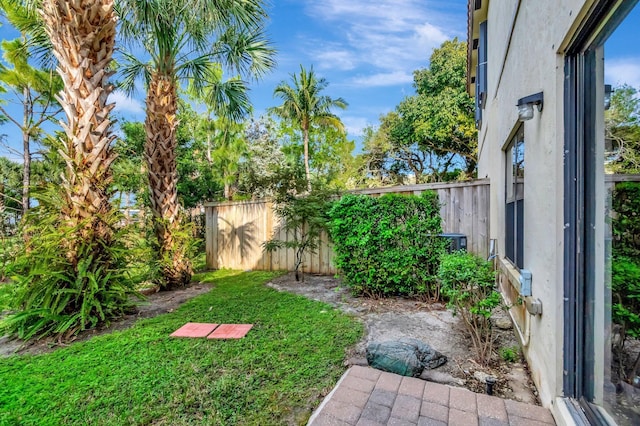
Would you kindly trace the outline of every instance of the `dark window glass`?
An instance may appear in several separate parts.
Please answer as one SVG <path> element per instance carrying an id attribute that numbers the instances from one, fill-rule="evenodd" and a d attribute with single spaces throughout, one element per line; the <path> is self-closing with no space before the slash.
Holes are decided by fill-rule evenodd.
<path id="1" fill-rule="evenodd" d="M 475 117 L 477 127 L 480 128 L 482 121 L 482 109 L 485 107 L 487 95 L 487 22 L 485 21 L 480 24 L 479 30 L 480 32 L 478 46 L 478 63 L 476 72 Z"/>
<path id="2" fill-rule="evenodd" d="M 523 242 L 524 226 L 524 175 L 525 171 L 524 154 L 524 131 L 521 125 L 516 134 L 512 139 L 506 149 L 506 175 L 505 244 L 505 254 L 506 258 L 519 268 L 523 268 L 523 260 L 524 246 Z"/>

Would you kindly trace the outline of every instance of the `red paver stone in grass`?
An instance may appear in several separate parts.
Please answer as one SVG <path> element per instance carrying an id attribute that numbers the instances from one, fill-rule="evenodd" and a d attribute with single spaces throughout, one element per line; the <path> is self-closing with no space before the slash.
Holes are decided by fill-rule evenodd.
<path id="1" fill-rule="evenodd" d="M 253 326 L 253 324 L 222 324 L 212 333 L 206 337 L 209 339 L 239 339 L 244 337 Z"/>
<path id="2" fill-rule="evenodd" d="M 172 337 L 177 337 L 200 338 L 205 337 L 212 333 L 218 326 L 218 324 L 204 323 L 191 323 L 191 322 L 184 325 L 170 335 Z"/>

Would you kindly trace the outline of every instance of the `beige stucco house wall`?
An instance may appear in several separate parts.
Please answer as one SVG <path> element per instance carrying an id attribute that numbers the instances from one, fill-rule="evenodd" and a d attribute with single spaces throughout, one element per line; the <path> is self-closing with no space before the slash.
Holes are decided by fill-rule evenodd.
<path id="1" fill-rule="evenodd" d="M 479 151 L 478 178 L 490 178 L 490 234 L 497 243 L 497 262 L 501 272 L 500 280 L 507 301 L 514 304 L 511 313 L 522 339 L 523 348 L 542 404 L 551 409 L 559 423 L 564 423 L 560 397 L 563 393 L 563 236 L 564 200 L 563 196 L 564 86 L 564 49 L 569 44 L 594 2 L 586 0 L 470 0 L 469 8 L 469 91 L 475 96 L 475 80 L 478 76 L 478 44 L 481 23 L 486 21 L 486 92 L 478 138 Z M 505 195 L 507 156 L 504 149 L 520 126 L 524 126 L 525 155 L 524 200 L 524 253 L 523 268 L 532 272 L 532 297 L 520 297 L 527 303 L 539 302 L 543 313 L 532 315 L 523 306 L 517 306 L 520 274 L 505 257 Z M 540 92 L 544 94 L 543 111 L 535 109 L 533 119 L 519 123 L 516 104 L 519 99 Z"/>

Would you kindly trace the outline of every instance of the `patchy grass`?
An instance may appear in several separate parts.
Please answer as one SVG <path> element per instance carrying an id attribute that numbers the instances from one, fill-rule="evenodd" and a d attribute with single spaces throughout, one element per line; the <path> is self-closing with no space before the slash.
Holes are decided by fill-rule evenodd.
<path id="1" fill-rule="evenodd" d="M 264 272 L 239 273 L 220 271 L 196 275 L 193 280 L 215 283 L 211 291 L 186 303 L 174 312 L 139 322 L 131 329 L 93 338 L 47 354 L 0 359 L 0 424 L 42 425 L 47 424 L 135 425 L 150 424 L 178 425 L 199 424 L 238 425 L 303 424 L 320 399 L 334 384 L 343 371 L 342 363 L 346 349 L 358 340 L 362 332 L 361 324 L 327 305 L 270 289 L 262 284 L 276 275 Z M 170 332 L 188 322 L 253 323 L 254 327 L 243 340 L 178 339 L 168 337 Z"/>

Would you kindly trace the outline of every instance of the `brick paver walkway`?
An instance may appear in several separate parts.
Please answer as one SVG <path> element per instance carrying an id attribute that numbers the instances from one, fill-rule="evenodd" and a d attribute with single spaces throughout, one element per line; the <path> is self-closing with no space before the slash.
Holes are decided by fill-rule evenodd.
<path id="1" fill-rule="evenodd" d="M 345 373 L 334 389 L 325 399 L 310 419 L 308 426 L 340 426 L 355 425 L 359 426 L 400 425 L 438 426 L 445 425 L 476 426 L 544 426 L 555 425 L 553 418 L 548 410 L 542 407 L 475 393 L 462 388 L 451 387 L 414 378 L 383 372 L 367 367 L 353 366 Z"/>

